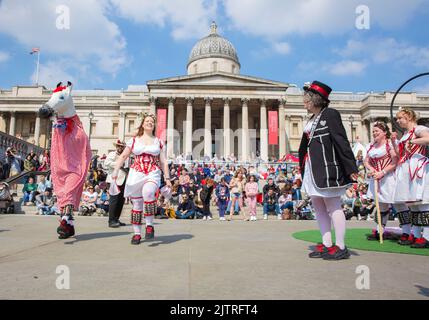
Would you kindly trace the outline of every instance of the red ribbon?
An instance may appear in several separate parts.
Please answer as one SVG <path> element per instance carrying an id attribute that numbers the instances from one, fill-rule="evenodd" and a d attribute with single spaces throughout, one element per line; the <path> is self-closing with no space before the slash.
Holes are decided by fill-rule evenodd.
<path id="1" fill-rule="evenodd" d="M 325 90 L 325 89 L 315 84 L 313 84 L 309 87 L 317 91 L 327 98 L 329 97 L 329 95 Z"/>

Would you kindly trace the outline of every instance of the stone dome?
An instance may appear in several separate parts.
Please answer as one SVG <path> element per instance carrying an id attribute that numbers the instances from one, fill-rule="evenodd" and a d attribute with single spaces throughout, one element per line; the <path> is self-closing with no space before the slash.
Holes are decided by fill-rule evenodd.
<path id="1" fill-rule="evenodd" d="M 207 36 L 197 42 L 194 46 L 189 57 L 188 66 L 193 62 L 201 59 L 212 58 L 223 58 L 231 60 L 240 66 L 240 65 L 236 50 L 231 42 L 221 36 L 217 32 L 217 26 L 214 21 L 211 26 L 211 33 Z"/>

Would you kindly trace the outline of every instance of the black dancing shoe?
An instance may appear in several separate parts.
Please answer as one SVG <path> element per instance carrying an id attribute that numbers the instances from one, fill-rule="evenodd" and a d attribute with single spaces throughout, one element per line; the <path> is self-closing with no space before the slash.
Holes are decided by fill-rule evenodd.
<path id="1" fill-rule="evenodd" d="M 151 226 L 146 226 L 145 239 L 148 240 L 153 239 L 154 237 L 154 227 L 150 225 Z"/>
<path id="2" fill-rule="evenodd" d="M 315 248 L 313 252 L 309 253 L 309 258 L 322 258 L 324 254 L 326 254 L 328 252 L 328 248 L 322 244 L 318 244 Z"/>
<path id="3" fill-rule="evenodd" d="M 410 245 L 414 244 L 415 240 L 414 236 L 413 235 L 403 234 L 399 240 L 398 243 L 400 245 Z"/>
<path id="4" fill-rule="evenodd" d="M 347 259 L 350 257 L 350 253 L 346 247 L 342 250 L 337 246 L 333 246 L 330 248 L 328 248 L 328 252 L 323 255 L 322 258 L 325 260 L 338 260 Z"/>
<path id="5" fill-rule="evenodd" d="M 411 245 L 411 248 L 419 248 L 417 249 L 425 248 L 429 248 L 429 241 L 422 237 L 415 240 L 414 244 Z"/>
<path id="6" fill-rule="evenodd" d="M 367 240 L 372 241 L 379 241 L 380 239 L 380 237 L 378 231 L 374 230 L 373 229 L 373 233 L 368 235 L 367 238 Z M 383 235 L 383 240 L 398 240 L 398 236 L 396 236 L 393 234 L 389 232 L 384 232 Z"/>
<path id="7" fill-rule="evenodd" d="M 131 244 L 135 245 L 139 245 L 141 241 L 141 235 L 137 234 L 136 234 L 132 237 Z"/>
<path id="8" fill-rule="evenodd" d="M 370 234 L 367 236 L 367 240 L 371 241 L 380 240 L 379 234 L 377 230 L 372 230 L 372 234 Z"/>
<path id="9" fill-rule="evenodd" d="M 121 225 L 120 226 L 119 222 L 115 221 L 111 221 L 110 223 L 109 221 L 109 227 L 112 228 L 119 228 Z"/>
<path id="10" fill-rule="evenodd" d="M 116 221 L 119 223 L 119 226 L 126 226 L 126 224 L 120 221 L 120 220 Z"/>
<path id="11" fill-rule="evenodd" d="M 66 239 L 71 237 L 75 235 L 75 231 L 74 226 L 70 225 L 64 220 L 60 223 L 62 224 L 57 228 L 57 232 L 59 235 L 58 239 Z"/>

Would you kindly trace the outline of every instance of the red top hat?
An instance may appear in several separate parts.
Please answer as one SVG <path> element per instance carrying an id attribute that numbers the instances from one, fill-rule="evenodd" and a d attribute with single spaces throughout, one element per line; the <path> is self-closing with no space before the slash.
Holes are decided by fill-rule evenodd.
<path id="1" fill-rule="evenodd" d="M 315 93 L 319 95 L 323 98 L 329 103 L 330 102 L 329 97 L 330 94 L 332 90 L 329 86 L 321 82 L 317 81 L 313 81 L 311 85 L 309 86 L 305 86 L 303 87 L 304 91 L 310 91 Z"/>

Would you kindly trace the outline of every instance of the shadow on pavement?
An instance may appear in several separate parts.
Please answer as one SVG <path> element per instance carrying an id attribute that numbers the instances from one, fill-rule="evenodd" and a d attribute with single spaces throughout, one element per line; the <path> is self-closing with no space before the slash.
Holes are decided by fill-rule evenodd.
<path id="1" fill-rule="evenodd" d="M 155 236 L 155 239 L 150 241 L 150 243 L 149 247 L 155 247 L 160 245 L 169 244 L 183 240 L 189 240 L 193 238 L 194 236 L 190 234 L 175 234 L 177 235 L 159 236 Z"/>
<path id="2" fill-rule="evenodd" d="M 420 290 L 420 291 L 417 293 L 426 297 L 429 297 L 429 288 L 424 287 L 419 285 L 416 285 L 414 286 Z"/>
<path id="3" fill-rule="evenodd" d="M 99 233 L 83 234 L 79 234 L 69 240 L 74 240 L 72 241 L 64 242 L 64 244 L 71 245 L 77 242 L 84 241 L 86 241 L 98 239 L 115 237 L 128 235 L 132 233 L 130 232 L 107 232 L 103 233 Z"/>
<path id="4" fill-rule="evenodd" d="M 9 230 L 0 230 L 0 232 L 7 232 L 11 230 Z"/>

